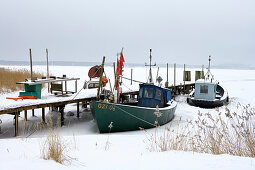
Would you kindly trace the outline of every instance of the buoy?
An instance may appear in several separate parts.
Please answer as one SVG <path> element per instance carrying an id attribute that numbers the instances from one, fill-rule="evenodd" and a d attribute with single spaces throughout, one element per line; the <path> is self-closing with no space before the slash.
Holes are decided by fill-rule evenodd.
<path id="1" fill-rule="evenodd" d="M 100 68 L 101 70 L 100 66 L 96 65 L 96 66 L 91 67 L 88 73 L 88 76 L 91 78 L 99 77 L 100 75 Z"/>
<path id="2" fill-rule="evenodd" d="M 102 76 L 101 82 L 103 85 L 104 88 L 108 82 L 108 79 L 106 77 Z"/>

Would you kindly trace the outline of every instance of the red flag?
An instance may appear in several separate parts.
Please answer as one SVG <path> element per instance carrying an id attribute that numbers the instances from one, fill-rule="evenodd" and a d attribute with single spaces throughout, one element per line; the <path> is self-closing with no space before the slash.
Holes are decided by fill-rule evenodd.
<path id="1" fill-rule="evenodd" d="M 120 60 L 117 59 L 117 68 L 116 72 L 117 76 L 122 75 L 122 68 Z"/>
<path id="2" fill-rule="evenodd" d="M 124 67 L 124 63 L 125 61 L 123 56 L 123 52 L 121 52 L 120 61 L 121 68 Z"/>
<path id="3" fill-rule="evenodd" d="M 117 89 L 119 84 L 117 79 L 115 83 L 115 88 Z"/>

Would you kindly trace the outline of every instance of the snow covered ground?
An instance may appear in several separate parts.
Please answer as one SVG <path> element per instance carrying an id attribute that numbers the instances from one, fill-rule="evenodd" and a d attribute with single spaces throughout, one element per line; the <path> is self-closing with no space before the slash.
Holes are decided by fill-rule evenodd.
<path id="1" fill-rule="evenodd" d="M 226 155 L 215 155 L 187 152 L 180 151 L 152 152 L 148 151 L 147 139 L 148 135 L 154 133 L 156 129 L 150 129 L 146 131 L 137 131 L 106 134 L 99 134 L 96 124 L 92 117 L 90 111 L 82 108 L 79 121 L 75 116 L 69 116 L 69 112 L 76 114 L 76 105 L 69 104 L 65 110 L 65 126 L 60 129 L 60 133 L 66 141 L 69 141 L 71 150 L 67 153 L 78 160 L 72 160 L 71 165 L 62 165 L 52 161 L 42 160 L 40 152 L 42 143 L 46 138 L 48 131 L 43 129 L 39 130 L 34 130 L 40 125 L 41 117 L 41 110 L 35 110 L 36 117 L 32 117 L 30 112 L 28 112 L 28 120 L 26 123 L 26 133 L 21 133 L 24 128 L 23 113 L 21 113 L 20 126 L 20 137 L 14 138 L 13 116 L 7 115 L 1 115 L 0 119 L 4 122 L 0 125 L 2 130 L 2 134 L 0 134 L 0 170 L 5 169 L 44 169 L 48 168 L 55 169 L 197 169 L 255 169 L 255 159 L 251 158 Z M 253 107 L 255 107 L 254 91 L 252 90 L 255 85 L 255 70 L 237 70 L 213 69 L 212 72 L 217 80 L 229 91 L 230 101 L 228 108 L 233 111 L 236 109 L 236 105 L 240 103 L 244 105 L 249 104 Z M 178 104 L 174 120 L 168 124 L 161 127 L 175 126 L 180 118 L 183 120 L 192 120 L 196 119 L 198 111 L 205 113 L 216 113 L 216 109 L 203 109 L 187 105 L 185 96 L 181 96 L 177 98 Z M 69 77 L 78 77 L 82 79 L 78 83 L 78 90 L 82 88 L 84 81 L 88 79 L 87 73 L 90 67 L 66 66 L 55 66 L 50 68 L 51 75 L 61 76 L 65 74 Z M 22 104 L 29 101 L 10 101 L 5 99 L 6 96 L 13 97 L 17 96 L 19 92 L 0 95 L 0 109 L 4 107 Z M 133 67 L 133 79 L 146 82 L 148 70 L 142 67 Z M 138 83 L 133 83 L 131 87 L 130 81 L 124 80 L 123 91 L 138 89 Z M 47 99 L 56 100 L 55 98 L 47 93 L 47 89 L 43 89 L 41 102 Z M 113 81 L 113 67 L 106 67 L 105 71 L 107 76 Z M 57 118 L 57 113 L 46 110 L 46 119 L 53 117 L 54 122 Z M 177 68 L 177 84 L 182 83 L 182 68 Z M 166 82 L 166 68 L 160 68 L 159 74 Z M 94 91 L 83 90 L 78 96 L 93 95 Z M 36 66 L 32 69 L 41 72 L 46 72 L 46 67 L 42 66 Z M 173 68 L 169 68 L 169 78 L 170 84 L 173 84 Z M 0 66 L 3 67 L 8 67 L 12 69 L 29 68 L 29 66 Z M 124 77 L 130 77 L 131 68 L 125 68 Z M 185 68 L 191 70 L 192 82 L 194 82 L 194 74 L 196 69 Z M 156 67 L 153 71 L 154 78 L 156 75 Z M 223 106 L 220 111 L 225 109 Z M 65 99 L 56 99 L 60 101 Z"/>

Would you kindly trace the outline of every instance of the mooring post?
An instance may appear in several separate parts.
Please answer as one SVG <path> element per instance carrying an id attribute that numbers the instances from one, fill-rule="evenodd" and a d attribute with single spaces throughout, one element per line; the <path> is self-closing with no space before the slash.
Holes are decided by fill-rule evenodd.
<path id="1" fill-rule="evenodd" d="M 202 79 L 206 79 L 204 77 L 204 65 L 202 65 Z"/>
<path id="2" fill-rule="evenodd" d="M 19 112 L 16 112 L 15 115 L 15 137 L 18 136 L 18 122 Z"/>
<path id="3" fill-rule="evenodd" d="M 49 70 L 48 57 L 48 49 L 46 47 L 46 52 L 47 66 L 47 80 L 49 77 Z M 48 83 L 48 92 L 50 92 L 50 83 Z"/>
<path id="4" fill-rule="evenodd" d="M 114 86 L 116 82 L 116 75 L 115 66 L 115 62 L 113 62 L 114 75 Z"/>
<path id="5" fill-rule="evenodd" d="M 62 96 L 63 94 L 63 81 L 61 81 L 61 88 L 62 86 L 61 90 Z"/>
<path id="6" fill-rule="evenodd" d="M 77 117 L 79 120 L 79 102 L 77 102 Z"/>
<path id="7" fill-rule="evenodd" d="M 185 94 L 185 84 L 186 76 L 185 69 L 185 65 L 184 63 L 184 68 L 183 79 L 184 83 L 183 88 Z"/>
<path id="8" fill-rule="evenodd" d="M 77 93 L 77 79 L 75 82 L 75 93 Z"/>
<path id="9" fill-rule="evenodd" d="M 42 123 L 45 123 L 45 108 L 42 108 Z"/>
<path id="10" fill-rule="evenodd" d="M 102 82 L 102 77 L 104 70 L 105 56 L 103 56 L 103 60 L 101 65 L 100 74 L 99 85 L 97 93 L 97 100 L 99 100 L 100 94 L 101 82 L 102 84 L 101 80 Z"/>
<path id="11" fill-rule="evenodd" d="M 34 117 L 35 116 L 34 111 L 34 109 L 32 109 L 32 116 Z"/>
<path id="12" fill-rule="evenodd" d="M 65 105 L 61 105 L 60 107 L 59 105 L 59 110 L 61 114 L 61 126 L 65 125 L 64 124 L 64 111 Z"/>
<path id="13" fill-rule="evenodd" d="M 67 95 L 67 81 L 65 81 L 65 91 Z"/>
<path id="14" fill-rule="evenodd" d="M 31 81 L 33 78 L 32 65 L 32 55 L 31 48 L 29 49 L 30 55 L 30 65 L 31 77 Z"/>
<path id="15" fill-rule="evenodd" d="M 167 80 L 165 84 L 165 87 L 168 87 L 169 86 L 168 77 L 168 62 L 167 64 Z"/>
<path id="16" fill-rule="evenodd" d="M 27 110 L 24 110 L 24 120 L 27 121 Z"/>
<path id="17" fill-rule="evenodd" d="M 133 74 L 133 69 L 131 67 L 131 84 L 132 86 Z"/>
<path id="18" fill-rule="evenodd" d="M 174 65 L 174 92 L 176 95 L 176 62 Z"/>

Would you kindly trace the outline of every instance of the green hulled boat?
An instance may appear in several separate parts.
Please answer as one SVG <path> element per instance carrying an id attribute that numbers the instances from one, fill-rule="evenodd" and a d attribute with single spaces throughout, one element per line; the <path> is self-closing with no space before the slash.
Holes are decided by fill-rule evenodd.
<path id="1" fill-rule="evenodd" d="M 110 132 L 127 131 L 133 130 L 146 129 L 156 127 L 165 124 L 169 122 L 173 119 L 177 104 L 174 100 L 171 99 L 171 90 L 154 85 L 152 80 L 151 63 L 151 49 L 150 51 L 150 63 L 149 82 L 147 83 L 140 84 L 139 93 L 136 102 L 130 103 L 125 102 L 121 103 L 113 103 L 105 102 L 104 98 L 100 101 L 94 101 L 90 102 L 90 107 L 93 115 L 97 123 L 100 133 Z M 122 73 L 120 71 L 122 68 L 118 67 L 124 64 L 119 63 L 116 70 L 117 78 L 116 85 L 117 83 L 116 91 L 119 92 L 118 88 L 119 86 L 119 77 Z M 119 59 L 121 60 L 117 60 L 117 64 L 120 61 L 124 61 L 124 59 Z M 100 84 L 99 86 L 98 95 L 100 90 Z M 103 61 L 102 68 L 104 64 L 104 58 Z M 111 100 L 106 99 L 107 102 Z M 116 96 L 115 99 L 119 99 Z M 102 78 L 102 73 L 100 75 Z"/>
<path id="2" fill-rule="evenodd" d="M 169 122 L 173 119 L 177 104 L 174 100 L 171 100 L 171 91 L 154 85 L 148 84 L 141 84 L 140 87 L 138 99 L 138 102 L 134 103 L 120 104 L 109 103 L 101 101 L 91 101 L 90 105 L 92 113 L 97 123 L 100 133 L 126 131 L 144 129 L 152 128 L 159 125 L 163 125 Z"/>

